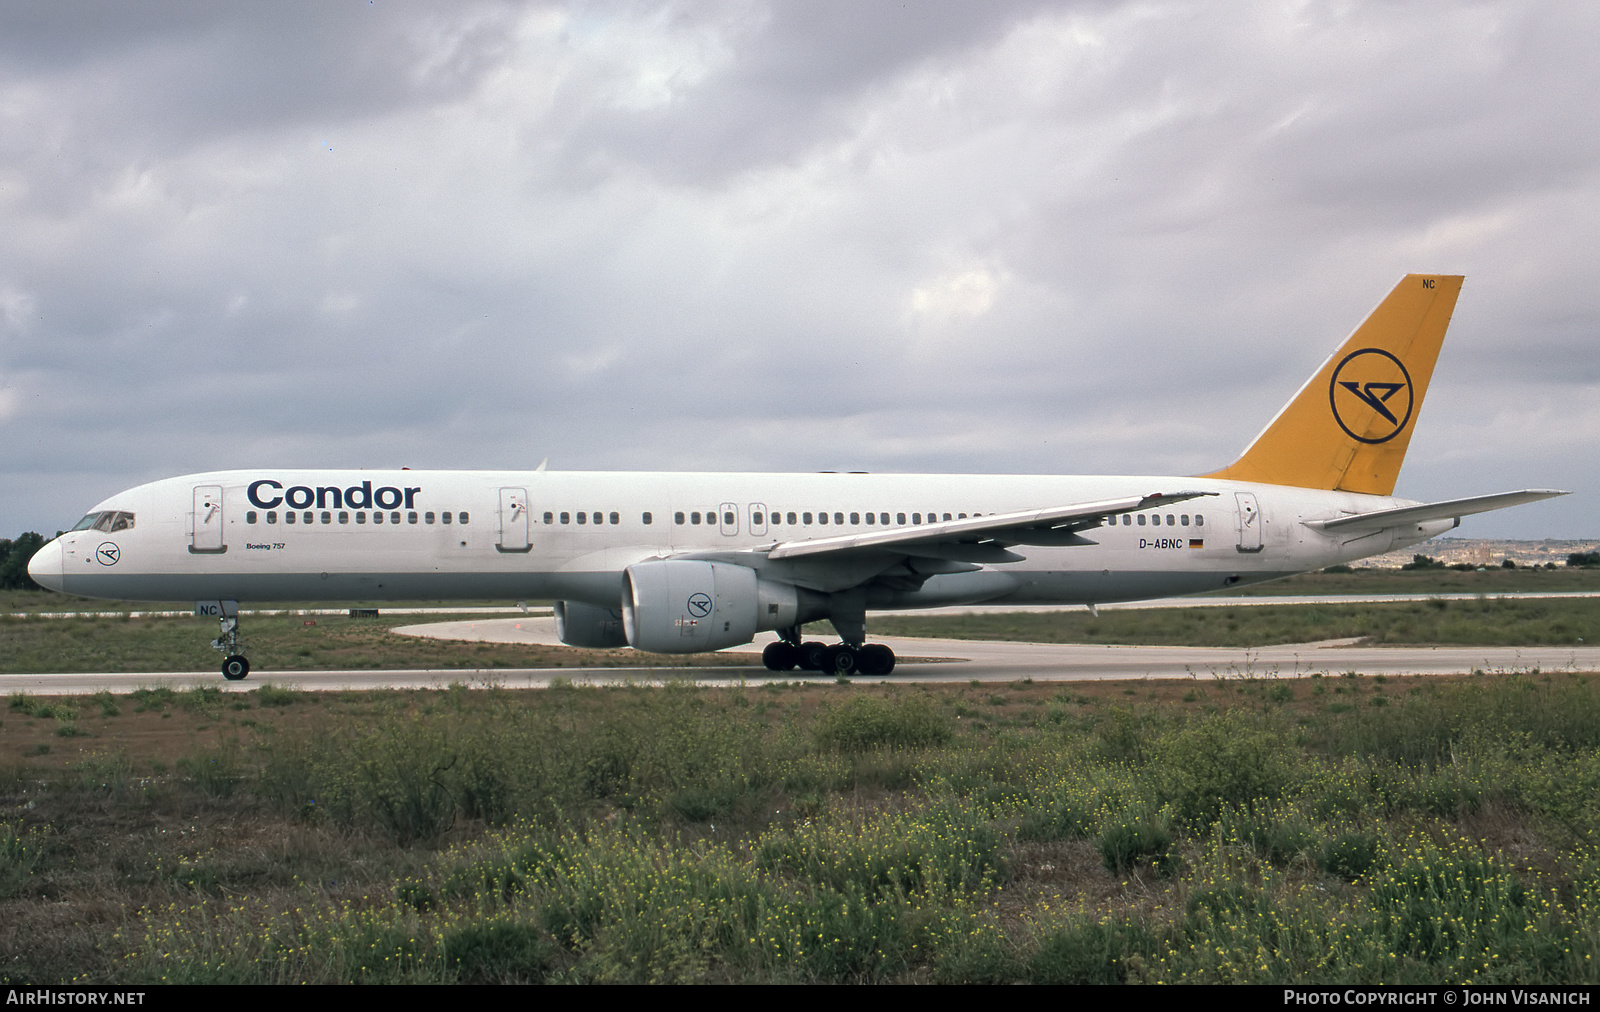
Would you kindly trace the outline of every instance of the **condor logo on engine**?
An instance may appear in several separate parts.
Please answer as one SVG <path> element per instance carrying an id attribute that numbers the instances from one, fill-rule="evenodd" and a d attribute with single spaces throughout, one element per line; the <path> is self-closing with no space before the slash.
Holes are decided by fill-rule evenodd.
<path id="1" fill-rule="evenodd" d="M 293 509 L 324 508 L 381 509 L 414 508 L 414 499 L 421 487 L 403 487 L 384 486 L 374 490 L 371 481 L 364 481 L 359 484 L 344 488 L 329 486 L 312 487 L 299 485 L 285 489 L 282 483 L 271 479 L 253 481 L 247 488 L 247 497 L 250 503 L 261 509 L 273 509 L 282 504 Z"/>

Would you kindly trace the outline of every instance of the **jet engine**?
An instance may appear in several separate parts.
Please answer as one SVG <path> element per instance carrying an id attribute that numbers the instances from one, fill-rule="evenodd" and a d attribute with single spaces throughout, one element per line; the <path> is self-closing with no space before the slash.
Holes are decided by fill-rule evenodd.
<path id="1" fill-rule="evenodd" d="M 707 651 L 750 642 L 758 631 L 787 628 L 801 621 L 802 591 L 793 585 L 762 579 L 755 570 L 734 564 L 689 560 L 664 560 L 639 563 L 626 569 L 622 597 L 622 618 L 628 644 L 636 649 L 660 653 L 687 653 Z"/>
<path id="2" fill-rule="evenodd" d="M 553 608 L 558 638 L 569 646 L 589 648 L 614 648 L 628 646 L 628 641 L 624 632 L 622 617 L 619 611 L 574 601 L 556 601 Z"/>

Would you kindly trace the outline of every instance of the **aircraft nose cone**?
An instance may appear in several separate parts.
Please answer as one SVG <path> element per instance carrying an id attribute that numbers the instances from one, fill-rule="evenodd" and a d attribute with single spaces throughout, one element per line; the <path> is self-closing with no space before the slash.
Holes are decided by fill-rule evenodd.
<path id="1" fill-rule="evenodd" d="M 63 573 L 63 550 L 59 539 L 51 541 L 36 552 L 28 564 L 28 572 L 31 578 L 41 586 L 53 591 L 61 592 L 64 586 Z"/>

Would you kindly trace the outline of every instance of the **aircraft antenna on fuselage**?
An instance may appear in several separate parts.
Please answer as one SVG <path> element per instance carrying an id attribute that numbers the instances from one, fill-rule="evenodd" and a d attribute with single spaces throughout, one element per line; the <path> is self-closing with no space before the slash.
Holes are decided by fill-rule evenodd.
<path id="1" fill-rule="evenodd" d="M 1204 477 L 1391 496 L 1463 281 L 1462 275 L 1407 275 L 1293 397 L 1234 464 Z"/>

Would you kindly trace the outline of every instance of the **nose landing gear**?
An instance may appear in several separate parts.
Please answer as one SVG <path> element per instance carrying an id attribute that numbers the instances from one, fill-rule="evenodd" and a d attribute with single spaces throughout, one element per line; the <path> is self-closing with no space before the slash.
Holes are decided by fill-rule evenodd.
<path id="1" fill-rule="evenodd" d="M 242 680 L 249 675 L 250 664 L 244 653 L 246 648 L 240 634 L 236 602 L 222 602 L 219 616 L 220 636 L 210 644 L 213 648 L 223 652 L 225 656 L 221 666 L 223 678 L 232 681 Z"/>

